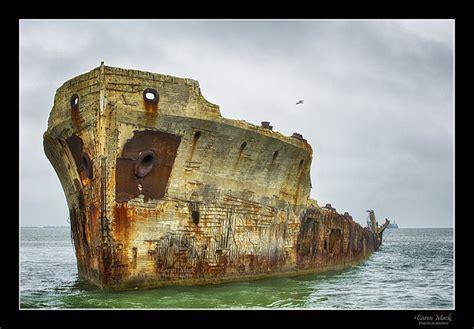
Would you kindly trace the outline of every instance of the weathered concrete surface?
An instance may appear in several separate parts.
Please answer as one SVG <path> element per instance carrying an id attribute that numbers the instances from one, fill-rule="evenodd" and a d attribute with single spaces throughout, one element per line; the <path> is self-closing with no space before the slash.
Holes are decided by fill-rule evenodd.
<path id="1" fill-rule="evenodd" d="M 380 245 L 382 233 L 363 228 L 348 216 L 341 215 L 331 209 L 322 208 L 309 198 L 312 148 L 298 133 L 290 137 L 274 132 L 268 122 L 259 127 L 246 122 L 221 118 L 219 107 L 205 100 L 196 81 L 151 73 L 102 66 L 66 82 L 57 92 L 44 137 L 44 150 L 59 177 L 67 199 L 78 266 L 80 275 L 103 288 L 126 289 L 174 284 L 194 284 L 253 279 L 275 275 L 287 275 L 319 271 L 346 266 L 364 259 Z"/>

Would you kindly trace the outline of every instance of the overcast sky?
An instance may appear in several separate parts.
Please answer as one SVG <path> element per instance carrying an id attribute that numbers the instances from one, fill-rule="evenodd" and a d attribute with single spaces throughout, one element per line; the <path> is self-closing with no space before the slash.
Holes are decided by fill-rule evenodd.
<path id="1" fill-rule="evenodd" d="M 44 154 L 42 140 L 56 89 L 69 79 L 99 66 L 101 61 L 110 66 L 142 70 L 198 80 L 204 97 L 211 102 L 219 105 L 223 116 L 257 124 L 269 120 L 276 130 L 288 135 L 299 131 L 312 146 L 314 153 L 311 171 L 312 187 L 311 195 L 321 206 L 329 202 L 341 213 L 348 211 L 356 221 L 365 225 L 367 209 L 374 209 L 380 223 L 386 217 L 397 222 L 402 227 L 453 227 L 453 20 L 402 21 L 398 20 L 370 21 L 220 21 L 96 20 L 92 21 L 22 20 L 20 24 L 20 178 L 21 226 L 67 225 L 68 209 L 62 188 L 54 170 Z M 304 105 L 294 105 L 299 99 L 304 99 Z"/>

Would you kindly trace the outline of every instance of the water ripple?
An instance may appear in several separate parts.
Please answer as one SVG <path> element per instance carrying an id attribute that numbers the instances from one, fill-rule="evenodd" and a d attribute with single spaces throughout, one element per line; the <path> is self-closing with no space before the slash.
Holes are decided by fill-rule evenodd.
<path id="1" fill-rule="evenodd" d="M 285 278 L 276 278 L 257 281 L 190 287 L 167 287 L 149 290 L 118 292 L 105 292 L 78 278 L 76 265 L 68 228 L 24 228 L 21 232 L 21 248 L 20 299 L 22 308 L 294 308 L 335 309 L 415 309 L 438 308 L 453 309 L 453 229 L 401 229 L 388 231 L 384 238 L 384 245 L 365 262 L 341 271 Z"/>

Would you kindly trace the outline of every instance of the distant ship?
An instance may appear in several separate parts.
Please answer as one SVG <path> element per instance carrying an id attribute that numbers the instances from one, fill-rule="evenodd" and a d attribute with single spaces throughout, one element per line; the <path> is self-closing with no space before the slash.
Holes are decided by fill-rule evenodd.
<path id="1" fill-rule="evenodd" d="M 376 223 L 374 211 L 369 209 L 370 224 L 364 229 L 348 213 L 340 214 L 329 204 L 322 208 L 310 196 L 310 169 L 313 153 L 312 148 L 298 132 L 288 137 L 274 130 L 267 120 L 258 126 L 243 121 L 223 118 L 217 105 L 212 104 L 203 97 L 197 81 L 146 72 L 111 67 L 102 65 L 70 80 L 57 90 L 44 139 L 45 153 L 59 176 L 68 204 L 79 275 L 102 288 L 116 290 L 155 287 L 165 285 L 215 283 L 229 281 L 260 279 L 264 277 L 310 273 L 343 268 L 364 260 L 381 246 L 383 232 L 389 221 L 380 226 Z"/>
<path id="2" fill-rule="evenodd" d="M 394 222 L 389 224 L 387 227 L 389 229 L 397 229 L 399 228 L 395 221 Z"/>

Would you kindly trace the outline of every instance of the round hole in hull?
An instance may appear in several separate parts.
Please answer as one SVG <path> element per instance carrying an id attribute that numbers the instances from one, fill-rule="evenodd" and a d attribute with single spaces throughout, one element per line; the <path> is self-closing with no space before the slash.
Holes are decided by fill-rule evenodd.
<path id="1" fill-rule="evenodd" d="M 157 103 L 159 98 L 159 94 L 158 93 L 155 89 L 149 88 L 148 88 L 143 91 L 143 97 L 146 102 L 155 103 Z"/>
<path id="2" fill-rule="evenodd" d="M 79 100 L 79 96 L 77 94 L 73 94 L 75 95 L 71 96 L 70 100 L 70 104 L 71 108 L 74 108 L 78 106 Z"/>
<path id="3" fill-rule="evenodd" d="M 136 161 L 134 171 L 136 177 L 141 178 L 142 178 L 149 174 L 153 168 L 156 162 L 156 156 L 154 152 L 150 150 L 148 150 L 140 153 L 139 157 Z"/>

